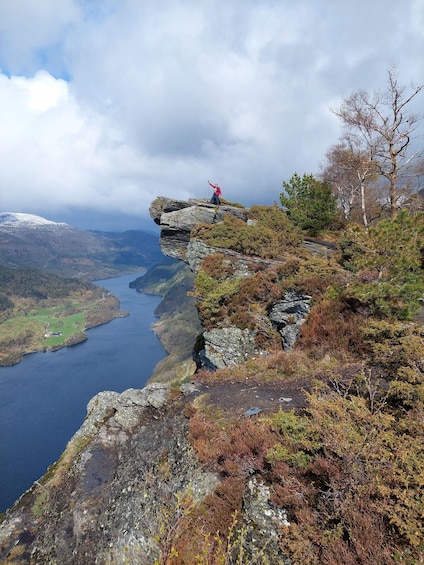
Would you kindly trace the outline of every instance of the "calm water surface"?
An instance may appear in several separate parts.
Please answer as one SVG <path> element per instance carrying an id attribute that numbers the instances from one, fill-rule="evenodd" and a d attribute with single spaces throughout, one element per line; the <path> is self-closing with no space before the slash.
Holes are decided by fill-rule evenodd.
<path id="1" fill-rule="evenodd" d="M 127 286 L 140 275 L 135 274 L 122 277 L 100 281 L 95 284 L 106 288 L 120 298 L 122 310 L 130 312 L 130 316 L 113 320 L 109 323 L 88 331 L 89 338 L 84 343 L 54 352 L 39 353 L 26 356 L 22 362 L 11 367 L 0 367 L 0 512 L 7 508 L 45 472 L 48 466 L 58 459 L 72 435 L 80 426 L 86 414 L 86 406 L 89 400 L 100 391 L 109 390 L 120 392 L 128 388 L 142 388 L 151 375 L 157 363 L 166 356 L 166 352 L 150 327 L 155 319 L 153 312 L 162 298 L 138 293 Z"/>

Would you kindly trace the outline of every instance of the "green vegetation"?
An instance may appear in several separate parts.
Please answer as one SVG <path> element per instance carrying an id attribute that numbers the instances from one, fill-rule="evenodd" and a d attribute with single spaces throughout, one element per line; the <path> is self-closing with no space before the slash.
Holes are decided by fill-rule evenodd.
<path id="1" fill-rule="evenodd" d="M 0 267 L 0 276 L 3 308 L 0 314 L 0 365 L 9 365 L 22 360 L 23 355 L 27 353 L 57 348 L 77 343 L 87 338 L 84 330 L 122 315 L 119 309 L 119 301 L 108 292 L 88 282 L 46 274 L 33 269 L 20 268 L 14 269 Z"/>
<path id="2" fill-rule="evenodd" d="M 266 348 L 280 348 L 280 338 L 271 326 L 267 317 L 268 311 L 272 304 L 281 299 L 288 290 L 295 290 L 318 299 L 337 281 L 346 279 L 346 272 L 334 261 L 318 256 L 311 257 L 298 240 L 298 231 L 294 229 L 296 235 L 295 239 L 289 239 L 290 245 L 279 245 L 280 253 L 278 261 L 268 261 L 267 252 L 273 257 L 274 251 L 272 246 L 264 246 L 261 251 L 265 261 L 250 261 L 246 258 L 244 269 L 240 270 L 239 259 L 229 256 L 224 253 L 216 253 L 205 258 L 195 280 L 194 293 L 203 327 L 208 330 L 230 324 L 241 329 L 258 329 L 258 341 L 268 341 Z M 253 209 L 253 214 L 260 218 L 259 231 L 261 225 L 278 225 L 275 229 L 276 238 L 285 239 L 286 234 L 293 235 L 291 230 L 280 231 L 280 226 L 274 217 L 285 218 L 283 224 L 290 223 L 284 213 L 274 207 Z M 245 230 L 236 222 L 228 223 L 225 227 L 229 240 L 237 241 L 239 229 Z M 209 244 L 211 233 L 217 233 L 213 230 L 203 232 Z"/>
<path id="3" fill-rule="evenodd" d="M 306 231 L 313 236 L 317 235 L 320 231 L 329 227 L 334 224 L 338 216 L 337 207 L 337 200 L 333 193 L 332 187 L 328 182 L 318 180 L 311 174 L 305 174 L 301 177 L 295 172 L 289 182 L 283 182 L 285 193 L 280 193 L 280 200 L 283 207 L 287 209 L 287 215 L 292 222 L 301 229 Z"/>
<path id="4" fill-rule="evenodd" d="M 200 239 L 211 246 L 233 250 L 243 254 L 265 258 L 279 258 L 288 249 L 299 244 L 302 240 L 301 233 L 288 218 L 281 208 L 276 205 L 271 207 L 254 206 L 249 212 L 249 217 L 252 221 L 247 224 L 242 220 L 227 214 L 222 223 L 211 225 L 200 225 L 192 231 L 192 236 Z"/>
<path id="5" fill-rule="evenodd" d="M 308 254 L 301 245 L 292 244 L 276 254 L 273 246 L 268 256 L 258 237 L 259 253 L 252 249 L 248 256 L 264 257 L 262 262 L 245 262 L 246 269 L 241 273 L 238 260 L 224 252 L 235 242 L 238 251 L 246 228 L 233 221 L 224 222 L 219 229 L 202 226 L 195 233 L 211 245 L 223 244 L 222 252 L 206 257 L 195 281 L 195 295 L 205 329 L 231 324 L 256 330 L 270 355 L 212 374 L 202 371 L 197 377 L 204 382 L 245 382 L 253 378 L 266 382 L 289 382 L 300 379 L 306 389 L 307 407 L 303 412 L 282 412 L 242 423 L 235 415 L 206 406 L 196 406 L 190 418 L 191 441 L 201 461 L 223 477 L 221 486 L 204 509 L 192 512 L 211 536 L 229 530 L 228 516 L 241 508 L 246 475 L 257 474 L 272 488 L 272 504 L 285 510 L 290 526 L 277 533 L 279 548 L 294 564 L 327 565 L 370 563 L 414 565 L 424 556 L 423 510 L 424 506 L 424 438 L 422 424 L 424 409 L 424 330 L 415 322 L 424 293 L 423 252 L 424 216 L 403 210 L 392 220 L 384 219 L 366 229 L 353 226 L 332 238 L 339 248 L 329 258 Z M 270 306 L 291 288 L 312 296 L 312 308 L 294 349 L 283 353 L 265 318 Z M 178 545 L 179 556 L 184 556 L 184 548 Z M 187 553 L 194 542 L 186 540 Z"/>
<path id="6" fill-rule="evenodd" d="M 342 264 L 356 274 L 356 281 L 342 292 L 344 300 L 368 308 L 373 315 L 393 317 L 400 319 L 409 320 L 416 316 L 424 293 L 423 261 L 424 235 L 424 217 L 421 213 L 413 216 L 403 209 L 394 220 L 383 220 L 366 231 L 359 228 L 352 228 L 341 241 L 342 257 Z"/>
<path id="7" fill-rule="evenodd" d="M 179 282 L 183 282 L 186 272 L 185 266 L 180 261 L 174 260 L 170 260 L 154 266 L 146 272 L 143 276 L 139 277 L 130 283 L 130 288 L 134 288 L 139 292 L 149 294 L 165 296 L 168 291 Z"/>

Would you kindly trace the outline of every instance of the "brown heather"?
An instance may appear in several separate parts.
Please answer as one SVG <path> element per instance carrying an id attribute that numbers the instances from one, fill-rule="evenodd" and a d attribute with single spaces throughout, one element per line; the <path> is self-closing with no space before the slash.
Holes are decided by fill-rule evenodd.
<path id="1" fill-rule="evenodd" d="M 312 308 L 293 351 L 283 352 L 272 334 L 258 331 L 270 354 L 236 367 L 211 373 L 200 371 L 195 378 L 204 383 L 281 383 L 281 390 L 290 385 L 307 391 L 307 407 L 301 411 L 276 414 L 251 420 L 235 419 L 206 405 L 193 411 L 190 421 L 190 439 L 201 461 L 223 477 L 223 490 L 209 498 L 218 509 L 209 508 L 201 525 L 210 537 L 228 528 L 228 514 L 241 504 L 242 486 L 250 473 L 259 476 L 271 487 L 273 504 L 286 510 L 290 525 L 277 533 L 280 547 L 294 565 L 415 565 L 424 561 L 424 433 L 422 424 L 424 409 L 424 335 L 421 326 L 406 321 L 417 308 L 417 297 L 422 296 L 423 278 L 422 265 L 416 260 L 422 251 L 420 239 L 416 237 L 416 226 L 423 227 L 421 218 L 410 220 L 402 214 L 396 222 L 373 227 L 371 236 L 353 229 L 338 264 L 336 255 L 330 258 L 310 257 L 291 240 L 289 249 L 280 245 L 278 253 L 272 248 L 268 257 L 278 257 L 280 264 L 271 268 L 262 268 L 238 283 L 238 291 L 229 298 L 217 291 L 215 304 L 208 305 L 208 294 L 197 288 L 206 323 L 210 322 L 207 309 L 214 307 L 212 327 L 230 319 L 236 326 L 260 328 L 267 308 L 291 288 L 312 296 Z M 206 259 L 204 266 L 209 282 L 221 284 L 235 275 L 231 263 L 218 255 Z M 243 241 L 243 237 L 231 232 L 246 228 L 230 222 L 219 231 L 200 230 L 198 236 L 207 236 L 210 243 Z M 259 238 L 258 256 L 263 256 L 265 238 Z M 405 251 L 401 254 L 393 242 L 400 238 Z M 393 255 L 390 266 L 386 265 L 388 254 Z M 390 276 L 391 285 L 383 279 Z"/>

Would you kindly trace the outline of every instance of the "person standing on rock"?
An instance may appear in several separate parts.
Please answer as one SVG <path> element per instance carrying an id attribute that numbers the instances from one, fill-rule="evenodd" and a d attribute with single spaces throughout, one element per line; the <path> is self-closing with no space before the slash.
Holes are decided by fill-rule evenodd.
<path id="1" fill-rule="evenodd" d="M 220 204 L 220 197 L 222 196 L 222 192 L 221 189 L 218 184 L 213 184 L 209 181 L 208 180 L 209 185 L 214 189 L 214 192 L 211 199 L 211 203 L 212 203 L 219 206 Z"/>

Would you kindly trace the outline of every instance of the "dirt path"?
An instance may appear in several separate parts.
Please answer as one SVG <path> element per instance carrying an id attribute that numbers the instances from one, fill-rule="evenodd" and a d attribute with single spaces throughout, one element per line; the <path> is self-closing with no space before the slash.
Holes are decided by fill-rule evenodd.
<path id="1" fill-rule="evenodd" d="M 282 383 L 254 381 L 249 379 L 244 382 L 219 381 L 205 382 L 199 381 L 195 382 L 197 390 L 194 396 L 205 395 L 206 402 L 220 407 L 226 412 L 230 412 L 235 415 L 241 417 L 251 409 L 255 408 L 259 409 L 258 413 L 266 414 L 278 411 L 280 407 L 286 411 L 303 408 L 307 405 L 303 387 L 301 382 Z"/>

